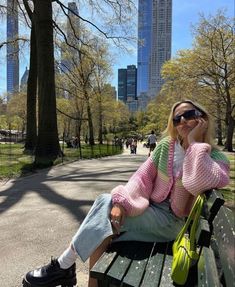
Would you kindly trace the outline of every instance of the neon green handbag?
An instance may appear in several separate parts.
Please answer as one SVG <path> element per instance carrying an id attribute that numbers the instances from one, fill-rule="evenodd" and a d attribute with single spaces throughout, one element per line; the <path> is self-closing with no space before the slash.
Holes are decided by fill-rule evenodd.
<path id="1" fill-rule="evenodd" d="M 173 244 L 172 250 L 173 252 L 173 257 L 171 273 L 171 277 L 174 282 L 180 285 L 184 285 L 186 281 L 188 276 L 189 270 L 192 264 L 199 259 L 199 255 L 196 247 L 195 236 L 203 206 L 205 198 L 205 195 L 199 195 L 196 200 L 190 213 L 185 224 L 177 236 Z M 190 231 L 190 236 L 188 233 L 188 229 L 191 222 L 192 224 Z"/>

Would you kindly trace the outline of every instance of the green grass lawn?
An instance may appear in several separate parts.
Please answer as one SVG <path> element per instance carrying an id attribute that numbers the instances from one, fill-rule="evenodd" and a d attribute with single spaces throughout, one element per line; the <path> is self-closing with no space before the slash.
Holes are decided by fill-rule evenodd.
<path id="1" fill-rule="evenodd" d="M 24 148 L 23 144 L 0 144 L 0 179 L 7 178 L 17 177 L 24 174 L 27 174 L 34 171 L 35 168 L 33 163 L 35 158 L 31 155 L 24 154 Z M 76 160 L 94 158 L 119 154 L 121 151 L 119 147 L 103 144 L 105 145 L 96 145 L 91 148 L 91 146 L 84 144 L 80 150 L 76 148 L 68 148 L 61 146 L 64 156 L 60 157 L 55 161 L 55 165 Z"/>
<path id="2" fill-rule="evenodd" d="M 8 178 L 18 176 L 23 173 L 22 172 L 24 166 L 28 166 L 32 165 L 33 161 L 33 157 L 29 155 L 24 155 L 23 150 L 23 144 L 0 144 L 0 179 L 7 177 Z"/>

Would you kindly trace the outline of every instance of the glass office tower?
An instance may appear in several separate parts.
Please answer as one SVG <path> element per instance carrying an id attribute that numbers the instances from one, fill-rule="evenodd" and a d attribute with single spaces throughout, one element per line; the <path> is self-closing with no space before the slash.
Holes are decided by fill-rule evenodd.
<path id="1" fill-rule="evenodd" d="M 137 98 L 137 70 L 135 65 L 128 65 L 127 68 L 123 69 L 118 69 L 118 99 L 119 101 L 123 101 L 128 107 L 129 111 L 133 111 L 131 112 L 137 111 L 138 107 Z"/>
<path id="2" fill-rule="evenodd" d="M 7 0 L 7 43 L 8 41 L 7 48 L 7 98 L 8 96 L 7 100 L 9 100 L 11 95 L 12 94 L 19 91 L 19 46 L 18 41 L 14 41 L 18 38 L 18 8 L 15 0 Z"/>
<path id="3" fill-rule="evenodd" d="M 139 0 L 138 15 L 138 39 L 137 82 L 137 96 L 141 98 L 146 97 L 150 99 L 156 96 L 160 90 L 163 83 L 161 76 L 161 68 L 164 62 L 170 59 L 171 55 L 172 13 L 172 0 Z"/>
<path id="4" fill-rule="evenodd" d="M 137 94 L 138 98 L 142 93 L 147 93 L 148 89 L 149 73 L 149 65 L 151 49 L 151 37 L 152 15 L 152 0 L 139 0 L 138 13 L 138 41 L 137 64 Z"/>
<path id="5" fill-rule="evenodd" d="M 137 99 L 136 90 L 137 74 L 137 70 L 135 65 L 128 65 L 127 68 L 127 87 L 126 91 L 127 95 L 127 101 L 129 102 Z"/>
<path id="6" fill-rule="evenodd" d="M 123 101 L 125 104 L 127 100 L 127 69 L 118 69 L 118 99 L 119 101 Z"/>
<path id="7" fill-rule="evenodd" d="M 78 16 L 76 15 L 79 15 L 78 8 L 76 2 L 68 2 L 68 16 L 66 27 L 66 33 L 67 41 L 70 45 L 75 46 L 77 46 L 78 42 L 80 26 L 80 22 Z M 75 50 L 67 45 L 67 43 L 63 42 L 61 48 L 61 60 L 60 69 L 62 73 L 66 73 L 70 71 L 73 67 L 70 56 L 70 51 L 73 56 L 75 56 Z M 79 61 L 79 59 L 76 60 Z"/>
<path id="8" fill-rule="evenodd" d="M 75 36 L 74 33 L 74 29 L 76 32 L 76 36 L 79 37 L 80 22 L 78 16 L 75 15 L 79 15 L 78 8 L 76 2 L 69 2 L 68 5 L 69 11 L 68 9 L 68 14 L 69 18 L 67 21 L 67 36 L 69 43 L 75 43 L 75 45 L 78 41 Z M 71 26 L 72 24 L 73 28 Z M 74 12 L 75 14 L 72 13 Z"/>

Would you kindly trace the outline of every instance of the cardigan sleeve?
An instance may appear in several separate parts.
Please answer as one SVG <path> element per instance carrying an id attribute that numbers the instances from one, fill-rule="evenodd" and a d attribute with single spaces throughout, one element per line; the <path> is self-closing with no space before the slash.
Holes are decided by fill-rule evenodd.
<path id="1" fill-rule="evenodd" d="M 211 151 L 211 146 L 206 143 L 197 143 L 195 142 L 190 145 L 186 152 L 183 164 L 183 174 L 182 181 L 183 185 L 189 192 L 195 196 L 206 190 L 213 188 L 220 188 L 226 186 L 229 182 L 229 162 L 225 155 L 221 152 L 217 150 Z"/>
<path id="2" fill-rule="evenodd" d="M 142 213 L 149 205 L 149 199 L 152 191 L 153 185 L 154 180 L 157 174 L 157 170 L 155 165 L 150 157 L 138 168 L 138 169 L 129 180 L 125 186 L 121 185 L 118 186 L 111 191 L 112 197 L 112 202 L 113 204 L 117 203 L 121 205 L 125 209 L 127 216 L 136 216 Z"/>

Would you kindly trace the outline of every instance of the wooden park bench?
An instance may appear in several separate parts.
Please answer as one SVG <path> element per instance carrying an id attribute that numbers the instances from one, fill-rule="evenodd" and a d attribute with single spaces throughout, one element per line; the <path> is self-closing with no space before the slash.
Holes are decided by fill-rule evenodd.
<path id="1" fill-rule="evenodd" d="M 107 252 L 105 252 L 93 267 L 90 272 L 90 277 L 98 279 L 98 287 L 113 287 L 117 286 L 128 287 L 160 287 L 179 286 L 171 280 L 172 248 L 172 242 L 166 243 L 151 243 L 143 242 L 129 241 L 125 242 L 113 243 Z M 197 243 L 200 248 L 200 254 L 199 261 L 195 265 L 191 267 L 187 282 L 184 286 L 192 287 L 195 286 L 204 286 L 215 287 L 223 286 L 230 287 L 234 286 L 235 282 L 234 225 L 234 218 L 231 210 L 223 206 L 224 201 L 219 191 L 213 190 L 207 192 L 207 198 L 200 221 L 197 233 Z"/>

